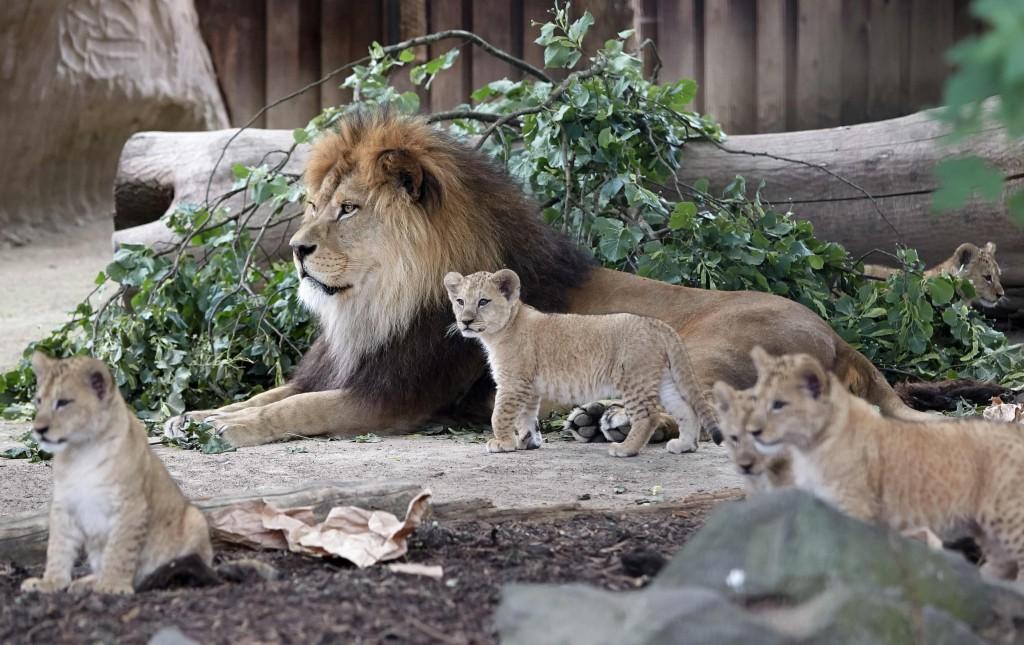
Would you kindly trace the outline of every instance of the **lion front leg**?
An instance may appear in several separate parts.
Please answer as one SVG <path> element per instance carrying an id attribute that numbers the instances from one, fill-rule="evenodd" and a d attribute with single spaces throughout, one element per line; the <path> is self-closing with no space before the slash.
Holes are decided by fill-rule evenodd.
<path id="1" fill-rule="evenodd" d="M 426 415 L 387 413 L 344 390 L 299 393 L 263 406 L 246 408 L 211 416 L 207 420 L 224 440 L 236 447 L 254 446 L 288 439 L 327 435 L 352 436 L 372 432 L 387 434 L 406 430 L 425 420 Z"/>
<path id="2" fill-rule="evenodd" d="M 164 437 L 179 438 L 183 436 L 183 428 L 190 421 L 206 421 L 216 416 L 239 411 L 262 407 L 284 400 L 301 392 L 298 388 L 291 384 L 287 384 L 256 395 L 246 400 L 227 405 L 217 409 L 185 412 L 181 415 L 169 418 L 164 424 Z"/>

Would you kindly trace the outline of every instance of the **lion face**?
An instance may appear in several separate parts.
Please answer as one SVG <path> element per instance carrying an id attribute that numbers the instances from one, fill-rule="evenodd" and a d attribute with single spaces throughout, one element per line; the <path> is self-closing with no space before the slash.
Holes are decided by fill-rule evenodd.
<path id="1" fill-rule="evenodd" d="M 1005 292 L 1000 281 L 1001 270 L 995 258 L 996 244 L 989 242 L 980 249 L 972 244 L 965 243 L 959 246 L 954 255 L 955 261 L 959 268 L 957 272 L 959 276 L 968 279 L 974 287 L 977 296 L 970 303 L 994 308 L 1004 298 Z"/>
<path id="2" fill-rule="evenodd" d="M 775 454 L 782 451 L 786 445 L 806 449 L 812 446 L 826 428 L 832 412 L 830 390 L 833 385 L 829 376 L 814 357 L 804 354 L 792 354 L 771 358 L 759 345 L 752 350 L 751 355 L 759 377 L 753 389 L 754 408 L 748 418 L 748 424 L 758 450 L 765 454 Z"/>
<path id="3" fill-rule="evenodd" d="M 736 390 L 721 380 L 714 384 L 712 391 L 718 413 L 721 430 L 725 438 L 725 442 L 739 474 L 748 477 L 758 477 L 766 472 L 768 457 L 757 450 L 753 432 L 759 432 L 760 428 L 750 424 L 751 417 L 755 409 L 756 399 L 753 389 Z"/>
<path id="4" fill-rule="evenodd" d="M 380 267 L 380 257 L 374 254 L 371 241 L 380 234 L 381 218 L 374 212 L 375 202 L 368 199 L 368 192 L 354 177 L 340 178 L 333 190 L 326 190 L 308 202 L 300 227 L 290 240 L 295 266 L 300 279 L 300 299 L 316 311 L 324 299 L 343 300 L 352 296 L 366 285 Z"/>
<path id="5" fill-rule="evenodd" d="M 514 317 L 520 297 L 520 282 L 517 274 L 511 270 L 505 269 L 495 273 L 479 272 L 465 277 L 453 271 L 446 275 L 443 282 L 453 307 L 456 328 L 464 337 L 477 337 L 481 335 L 493 335 L 502 331 Z"/>
<path id="6" fill-rule="evenodd" d="M 55 360 L 38 351 L 32 355 L 32 363 L 37 381 L 37 394 L 35 400 L 37 411 L 33 424 L 33 437 L 45 451 L 55 454 L 62 452 L 70 446 L 92 442 L 107 426 L 109 403 L 115 395 L 112 376 L 105 364 L 93 358 L 83 357 Z"/>

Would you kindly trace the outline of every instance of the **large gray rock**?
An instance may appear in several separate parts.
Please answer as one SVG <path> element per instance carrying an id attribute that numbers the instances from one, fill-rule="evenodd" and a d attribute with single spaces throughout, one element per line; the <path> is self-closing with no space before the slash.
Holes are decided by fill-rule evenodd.
<path id="1" fill-rule="evenodd" d="M 645 591 L 616 594 L 580 586 L 513 585 L 506 589 L 495 620 L 504 643 L 606 643 L 646 645 L 669 643 L 861 643 L 869 644 L 1021 642 L 1013 622 L 1024 618 L 1024 597 L 1007 585 L 993 585 L 981 579 L 976 569 L 960 557 L 932 551 L 922 544 L 845 516 L 803 492 L 792 490 L 763 495 L 748 501 L 723 504 Z"/>

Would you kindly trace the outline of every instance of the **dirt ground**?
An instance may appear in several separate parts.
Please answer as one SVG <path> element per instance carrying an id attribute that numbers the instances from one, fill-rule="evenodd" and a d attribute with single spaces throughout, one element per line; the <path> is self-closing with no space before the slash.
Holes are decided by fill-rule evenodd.
<path id="1" fill-rule="evenodd" d="M 159 629 L 174 626 L 186 636 L 204 643 L 258 642 L 263 643 L 495 643 L 493 616 L 504 582 L 591 583 L 608 589 L 625 590 L 640 588 L 702 523 L 709 505 L 672 513 L 586 514 L 564 519 L 529 522 L 440 521 L 423 524 L 411 538 L 409 553 L 400 561 L 442 566 L 442 580 L 393 572 L 382 566 L 359 570 L 343 562 L 326 561 L 285 554 L 233 550 L 220 552 L 218 561 L 254 557 L 278 569 L 278 580 L 148 592 L 131 597 L 117 597 L 20 594 L 17 587 L 26 575 L 39 575 L 38 567 L 27 570 L 0 563 L 0 643 L 69 643 L 88 642 L 146 643 Z"/>
<path id="2" fill-rule="evenodd" d="M 436 503 L 473 498 L 488 498 L 500 507 L 548 505 L 571 502 L 589 494 L 588 505 L 629 507 L 649 499 L 675 499 L 698 492 L 740 486 L 740 478 L 731 471 L 724 449 L 705 443 L 697 454 L 677 456 L 669 454 L 660 446 L 651 446 L 635 459 L 609 458 L 602 444 L 583 445 L 559 440 L 557 434 L 548 434 L 549 443 L 540 450 L 506 455 L 486 455 L 483 445 L 464 438 L 440 437 L 385 438 L 382 442 L 362 444 L 349 441 L 302 441 L 252 448 L 215 456 L 169 448 L 157 450 L 187 494 L 194 496 L 267 487 L 284 487 L 318 479 L 365 480 L 407 480 L 431 487 Z M 96 273 L 110 261 L 110 222 L 98 221 L 70 229 L 64 241 L 42 240 L 30 246 L 0 250 L 0 370 L 13 366 L 27 343 L 42 336 L 66 319 L 67 312 L 91 291 Z M 0 516 L 43 510 L 49 497 L 51 472 L 47 465 L 0 459 Z M 0 423 L 0 451 L 10 446 L 28 424 Z"/>

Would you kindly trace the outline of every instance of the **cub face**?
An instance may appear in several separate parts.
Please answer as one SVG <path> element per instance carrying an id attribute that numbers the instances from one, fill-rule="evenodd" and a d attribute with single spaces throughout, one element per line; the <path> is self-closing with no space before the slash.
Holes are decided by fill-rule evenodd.
<path id="1" fill-rule="evenodd" d="M 69 446 L 87 443 L 93 440 L 107 425 L 109 406 L 114 397 L 115 386 L 109 370 L 103 362 L 89 357 L 76 357 L 59 360 L 51 358 L 38 351 L 32 355 L 32 363 L 37 381 L 37 392 L 35 400 L 37 411 L 33 424 L 33 435 L 43 450 L 55 454 L 60 453 Z"/>
<path id="2" fill-rule="evenodd" d="M 786 445 L 802 448 L 809 448 L 825 429 L 832 414 L 831 388 L 835 387 L 828 374 L 814 357 L 804 354 L 793 354 L 771 357 L 759 345 L 750 352 L 759 377 L 752 391 L 756 402 L 748 420 L 749 427 L 758 429 L 751 432 L 758 450 L 765 454 L 774 454 L 784 449 Z"/>
<path id="3" fill-rule="evenodd" d="M 444 279 L 444 285 L 451 301 L 457 330 L 465 337 L 476 337 L 482 334 L 493 334 L 499 332 L 506 327 L 513 315 L 520 296 L 520 282 L 518 276 L 514 271 L 504 269 L 494 273 L 480 272 L 465 276 L 455 272 L 448 273 Z"/>
<path id="4" fill-rule="evenodd" d="M 755 443 L 755 435 L 761 434 L 761 429 L 751 425 L 750 420 L 755 410 L 756 400 L 753 388 L 745 390 L 736 390 L 724 382 L 719 381 L 714 384 L 712 391 L 719 417 L 719 424 L 728 449 L 739 474 L 750 477 L 756 477 L 766 473 L 768 457 L 757 450 Z"/>
<path id="5" fill-rule="evenodd" d="M 1001 270 L 995 258 L 996 246 L 993 242 L 988 242 L 980 249 L 972 244 L 966 243 L 959 246 L 955 253 L 956 261 L 960 267 L 958 273 L 969 280 L 974 287 L 977 296 L 973 301 L 985 307 L 995 307 L 1004 296 L 1005 292 L 1000 281 Z"/>

